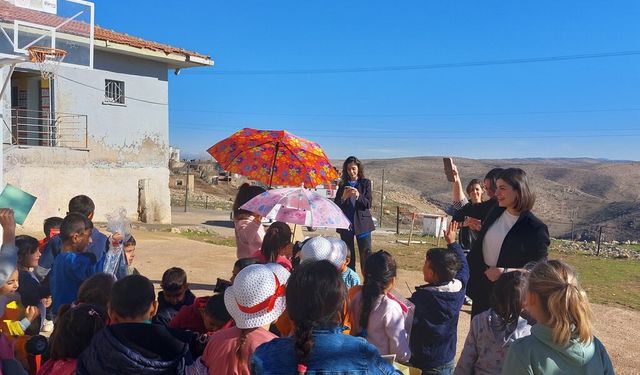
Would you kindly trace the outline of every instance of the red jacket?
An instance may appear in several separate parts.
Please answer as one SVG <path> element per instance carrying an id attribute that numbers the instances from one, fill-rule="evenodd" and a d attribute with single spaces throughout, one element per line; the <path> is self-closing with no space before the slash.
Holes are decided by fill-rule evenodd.
<path id="1" fill-rule="evenodd" d="M 203 312 L 207 302 L 210 297 L 197 297 L 192 305 L 182 306 L 181 308 L 174 318 L 169 322 L 169 327 L 201 333 L 207 333 L 207 329 L 205 327 L 202 315 L 202 310 Z"/>

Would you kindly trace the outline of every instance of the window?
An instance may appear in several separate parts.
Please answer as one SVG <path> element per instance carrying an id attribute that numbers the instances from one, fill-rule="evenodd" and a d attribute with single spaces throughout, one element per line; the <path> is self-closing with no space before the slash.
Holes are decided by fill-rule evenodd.
<path id="1" fill-rule="evenodd" d="M 109 80 L 105 80 L 105 103 L 121 104 L 125 104 L 125 83 L 122 81 Z"/>

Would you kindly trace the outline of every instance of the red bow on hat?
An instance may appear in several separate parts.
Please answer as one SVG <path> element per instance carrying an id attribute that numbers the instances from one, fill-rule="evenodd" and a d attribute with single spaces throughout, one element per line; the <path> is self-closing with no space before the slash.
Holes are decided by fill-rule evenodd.
<path id="1" fill-rule="evenodd" d="M 265 300 L 251 307 L 242 306 L 238 302 L 237 304 L 241 312 L 251 314 L 258 312 L 264 309 L 268 312 L 271 312 L 275 306 L 275 303 L 278 298 L 284 295 L 285 291 L 285 285 L 281 285 L 277 277 L 274 272 L 274 276 L 276 284 L 275 290 L 273 294 Z"/>

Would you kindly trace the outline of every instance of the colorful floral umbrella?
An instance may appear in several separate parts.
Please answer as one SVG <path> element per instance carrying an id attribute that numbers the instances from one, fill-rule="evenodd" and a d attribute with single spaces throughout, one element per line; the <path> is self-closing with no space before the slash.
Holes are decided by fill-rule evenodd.
<path id="1" fill-rule="evenodd" d="M 282 188 L 267 191 L 255 197 L 241 207 L 241 208 L 255 213 L 261 216 L 283 222 L 311 227 L 336 228 L 341 228 L 348 229 L 350 226 L 350 222 L 339 207 L 331 200 L 324 197 L 313 191 L 303 188 Z"/>
<path id="2" fill-rule="evenodd" d="M 240 174 L 250 179 L 264 183 L 270 187 L 274 185 L 291 186 L 306 186 L 311 187 L 330 182 L 338 178 L 338 174 L 330 163 L 324 152 L 318 144 L 296 136 L 286 131 L 259 130 L 248 128 L 244 128 L 216 144 L 207 150 L 225 170 Z"/>

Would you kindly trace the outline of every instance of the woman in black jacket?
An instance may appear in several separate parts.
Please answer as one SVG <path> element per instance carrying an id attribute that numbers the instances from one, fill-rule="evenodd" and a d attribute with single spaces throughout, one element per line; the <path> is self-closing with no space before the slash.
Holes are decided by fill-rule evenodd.
<path id="1" fill-rule="evenodd" d="M 338 229 L 341 238 L 347 245 L 350 251 L 350 261 L 348 266 L 355 271 L 355 248 L 354 237 L 357 242 L 359 253 L 361 270 L 367 257 L 371 252 L 371 233 L 375 228 L 370 210 L 372 200 L 371 181 L 364 177 L 364 171 L 361 161 L 354 156 L 350 156 L 344 161 L 340 185 L 336 194 L 335 202 L 342 210 L 345 215 L 350 221 L 352 225 L 349 229 Z"/>
<path id="2" fill-rule="evenodd" d="M 548 247 L 550 243 L 547 226 L 534 215 L 531 211 L 535 202 L 535 196 L 529 187 L 526 173 L 520 168 L 509 168 L 502 172 L 497 181 L 496 197 L 498 204 L 483 221 L 481 230 L 468 257 L 470 272 L 470 278 L 467 293 L 473 300 L 472 311 L 472 317 L 489 308 L 489 297 L 493 283 L 499 278 L 502 273 L 522 268 L 528 263 L 546 258 Z"/>

